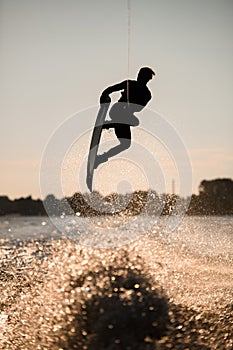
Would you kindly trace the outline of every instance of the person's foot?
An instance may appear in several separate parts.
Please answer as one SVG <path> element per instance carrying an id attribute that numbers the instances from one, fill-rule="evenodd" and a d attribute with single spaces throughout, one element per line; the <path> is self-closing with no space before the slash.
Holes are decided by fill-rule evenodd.
<path id="1" fill-rule="evenodd" d="M 105 122 L 102 127 L 102 129 L 107 129 L 107 130 L 111 128 L 112 126 L 109 122 Z"/>
<path id="2" fill-rule="evenodd" d="M 96 169 L 100 164 L 106 162 L 108 160 L 108 156 L 107 158 L 106 153 L 101 154 L 103 155 L 97 155 L 95 162 L 94 168 Z"/>

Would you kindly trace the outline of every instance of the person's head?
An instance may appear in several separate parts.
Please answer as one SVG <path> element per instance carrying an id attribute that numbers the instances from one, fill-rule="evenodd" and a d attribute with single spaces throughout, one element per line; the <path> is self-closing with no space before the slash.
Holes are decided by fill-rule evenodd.
<path id="1" fill-rule="evenodd" d="M 141 82 L 139 83 L 147 84 L 148 81 L 152 79 L 155 74 L 155 73 L 151 68 L 147 67 L 142 67 L 139 72 L 137 77 L 137 81 Z"/>

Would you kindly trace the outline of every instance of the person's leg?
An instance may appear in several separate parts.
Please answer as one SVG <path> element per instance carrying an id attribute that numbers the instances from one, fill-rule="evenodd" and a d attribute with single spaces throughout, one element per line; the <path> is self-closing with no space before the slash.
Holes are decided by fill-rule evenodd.
<path id="1" fill-rule="evenodd" d="M 131 144 L 131 133 L 130 126 L 135 126 L 139 125 L 139 121 L 137 117 L 133 115 L 131 110 L 126 103 L 121 103 L 117 102 L 111 107 L 109 114 L 111 120 L 107 121 L 103 124 L 103 129 L 107 129 L 114 128 L 115 132 L 120 144 L 114 147 L 101 155 L 97 156 L 96 162 L 94 167 L 97 168 L 99 164 L 106 162 L 110 158 L 129 148 Z"/>
<path id="2" fill-rule="evenodd" d="M 129 148 L 131 144 L 131 133 L 130 126 L 126 124 L 114 124 L 115 133 L 120 143 L 120 144 L 114 147 L 108 151 L 103 154 L 98 156 L 97 159 L 95 166 L 97 168 L 99 164 L 106 162 L 108 159 L 116 155 Z"/>
<path id="3" fill-rule="evenodd" d="M 109 150 L 106 154 L 108 157 L 108 158 L 112 157 L 129 148 L 131 144 L 131 133 L 130 126 L 126 124 L 116 124 L 115 127 L 115 133 L 120 143 L 120 144 Z"/>

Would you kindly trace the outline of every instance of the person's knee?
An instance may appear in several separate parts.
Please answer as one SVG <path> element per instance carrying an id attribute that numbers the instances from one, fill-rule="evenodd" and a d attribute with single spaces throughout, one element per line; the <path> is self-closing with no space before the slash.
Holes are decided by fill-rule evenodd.
<path id="1" fill-rule="evenodd" d="M 121 144 L 123 149 L 128 149 L 129 148 L 131 144 L 131 140 L 130 139 L 123 138 L 119 140 L 121 141 L 120 142 Z"/>

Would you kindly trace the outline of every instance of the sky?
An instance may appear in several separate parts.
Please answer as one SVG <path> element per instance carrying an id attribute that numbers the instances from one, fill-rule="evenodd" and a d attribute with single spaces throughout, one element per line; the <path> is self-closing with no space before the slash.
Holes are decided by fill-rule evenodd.
<path id="1" fill-rule="evenodd" d="M 233 83 L 233 2 L 229 0 L 160 0 L 130 1 L 129 13 L 127 1 L 119 0 L 82 1 L 76 0 L 0 0 L 0 116 L 1 120 L 0 137 L 1 166 L 0 181 L 0 195 L 7 195 L 11 198 L 32 195 L 34 199 L 40 197 L 39 177 L 41 157 L 50 136 L 69 116 L 98 104 L 100 94 L 105 87 L 129 78 L 135 78 L 140 67 L 150 65 L 156 72 L 156 76 L 149 84 L 153 97 L 147 107 L 161 114 L 175 129 L 185 144 L 190 157 L 193 173 L 193 192 L 197 193 L 200 180 L 224 177 L 233 178 L 233 101 L 232 97 Z M 130 37 L 128 35 L 128 18 L 130 13 Z"/>

